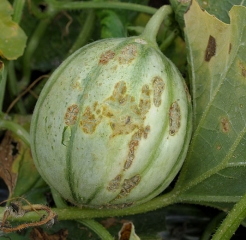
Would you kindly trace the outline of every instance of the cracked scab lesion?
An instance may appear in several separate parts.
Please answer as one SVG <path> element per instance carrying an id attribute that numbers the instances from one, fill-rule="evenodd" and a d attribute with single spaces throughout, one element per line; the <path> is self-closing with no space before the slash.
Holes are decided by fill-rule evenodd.
<path id="1" fill-rule="evenodd" d="M 99 64 L 104 65 L 106 65 L 110 60 L 114 58 L 115 54 L 116 53 L 111 50 L 109 50 L 101 54 L 99 60 Z"/>
<path id="2" fill-rule="evenodd" d="M 136 104 L 135 98 L 127 93 L 127 89 L 125 81 L 120 81 L 115 85 L 113 93 L 108 99 L 106 99 L 102 105 L 103 107 L 103 116 L 109 118 L 109 124 L 112 130 L 111 138 L 119 135 L 128 134 L 132 132 L 136 129 L 143 128 L 144 126 L 144 120 L 151 106 L 150 101 L 150 91 L 149 86 L 145 85 L 142 88 L 141 96 L 140 97 L 139 104 Z"/>
<path id="3" fill-rule="evenodd" d="M 120 188 L 120 184 L 122 179 L 122 175 L 120 174 L 118 175 L 113 179 L 110 181 L 107 187 L 107 190 L 111 192 L 114 192 Z"/>
<path id="4" fill-rule="evenodd" d="M 150 99 L 151 91 L 148 85 L 146 84 L 142 87 L 140 96 L 139 103 L 137 104 L 134 96 L 127 94 L 127 89 L 126 82 L 120 81 L 115 84 L 114 89 L 111 96 L 106 99 L 100 104 L 96 102 L 91 106 L 93 107 L 87 106 L 81 116 L 80 126 L 84 133 L 90 134 L 93 133 L 98 125 L 103 119 L 107 119 L 110 127 L 112 131 L 110 138 L 117 136 L 132 133 L 135 129 L 144 129 L 144 121 L 149 110 L 151 106 L 151 101 Z"/>
<path id="5" fill-rule="evenodd" d="M 65 124 L 69 126 L 74 125 L 76 122 L 78 117 L 79 109 L 78 105 L 76 104 L 72 104 L 72 105 L 68 107 L 64 117 Z"/>
<path id="6" fill-rule="evenodd" d="M 141 179 L 141 176 L 138 174 L 135 175 L 129 179 L 124 179 L 121 189 L 121 190 L 117 197 L 115 198 L 117 199 L 121 199 L 119 198 L 126 197 L 128 195 L 129 195 L 133 188 L 135 188 L 139 183 Z"/>
<path id="7" fill-rule="evenodd" d="M 93 113 L 91 108 L 88 106 L 87 106 L 82 116 L 81 115 L 80 125 L 83 131 L 84 132 L 88 134 L 93 134 L 96 129 L 97 125 L 101 122 L 102 118 L 102 116 L 97 116 Z"/>
<path id="8" fill-rule="evenodd" d="M 118 60 L 120 64 L 130 64 L 137 56 L 137 46 L 133 44 L 128 44 L 130 45 L 125 46 L 121 51 L 119 55 Z"/>
<path id="9" fill-rule="evenodd" d="M 170 108 L 169 111 L 169 134 L 172 136 L 174 136 L 178 131 L 180 127 L 181 123 L 181 114 L 180 107 L 177 101 L 176 101 L 172 103 Z"/>
<path id="10" fill-rule="evenodd" d="M 128 145 L 129 150 L 128 153 L 126 160 L 124 164 L 124 171 L 130 168 L 132 164 L 135 157 L 135 154 L 140 142 L 142 138 L 147 139 L 148 135 L 150 131 L 150 127 L 148 124 L 147 126 L 141 129 L 140 129 L 132 135 L 131 139 Z"/>
<path id="11" fill-rule="evenodd" d="M 162 95 L 164 91 L 165 87 L 165 84 L 162 78 L 158 76 L 157 76 L 155 77 L 154 77 L 152 81 L 153 91 L 153 102 L 156 107 L 159 107 L 161 105 L 161 101 Z"/>

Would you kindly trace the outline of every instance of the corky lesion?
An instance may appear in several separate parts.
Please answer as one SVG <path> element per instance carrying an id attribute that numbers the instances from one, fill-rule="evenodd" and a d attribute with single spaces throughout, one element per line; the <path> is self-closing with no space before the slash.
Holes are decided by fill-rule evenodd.
<path id="1" fill-rule="evenodd" d="M 97 125 L 101 122 L 102 118 L 102 116 L 97 116 L 94 114 L 89 106 L 87 106 L 82 116 L 81 115 L 80 125 L 83 131 L 84 132 L 88 134 L 93 134 L 96 129 Z"/>
<path id="2" fill-rule="evenodd" d="M 99 60 L 99 64 L 104 65 L 106 65 L 109 61 L 113 59 L 115 55 L 115 54 L 116 53 L 111 50 L 107 50 L 107 51 L 102 53 L 100 56 Z"/>
<path id="3" fill-rule="evenodd" d="M 181 119 L 181 112 L 180 107 L 177 101 L 176 101 L 172 103 L 170 108 L 169 111 L 169 134 L 172 136 L 174 136 L 178 131 L 180 127 Z"/>
<path id="4" fill-rule="evenodd" d="M 72 104 L 72 105 L 68 107 L 64 117 L 65 124 L 69 126 L 74 125 L 76 122 L 78 117 L 79 109 L 78 105 L 76 104 Z"/>
<path id="5" fill-rule="evenodd" d="M 164 91 L 165 87 L 165 84 L 162 78 L 158 76 L 155 76 L 152 81 L 153 91 L 153 102 L 156 107 L 159 107 L 161 104 L 162 95 Z"/>
<path id="6" fill-rule="evenodd" d="M 128 134 L 132 132 L 136 129 L 144 128 L 144 120 L 151 106 L 150 97 L 150 90 L 148 85 L 143 86 L 139 102 L 139 104 L 136 104 L 135 98 L 127 93 L 127 89 L 125 81 L 120 81 L 115 85 L 113 93 L 108 99 L 106 99 L 102 105 L 103 111 L 103 116 L 109 119 L 109 124 L 112 130 L 111 138 L 120 135 Z"/>
<path id="7" fill-rule="evenodd" d="M 120 174 L 118 175 L 113 179 L 110 181 L 107 187 L 107 190 L 111 192 L 114 192 L 120 188 L 120 184 L 122 179 L 122 175 Z"/>
<path id="8" fill-rule="evenodd" d="M 119 55 L 118 60 L 120 64 L 130 64 L 137 56 L 137 46 L 133 44 L 128 44 L 130 45 L 125 46 L 121 51 Z"/>
<path id="9" fill-rule="evenodd" d="M 133 134 L 131 139 L 128 145 L 129 151 L 128 149 L 128 154 L 126 160 L 124 164 L 124 170 L 125 170 L 129 169 L 132 164 L 133 160 L 134 160 L 136 151 L 139 145 L 139 143 L 142 138 L 146 139 L 148 136 L 149 131 L 150 133 L 150 127 L 148 124 L 147 126 L 141 129 L 140 129 Z"/>
<path id="10" fill-rule="evenodd" d="M 122 185 L 121 191 L 120 192 L 116 198 L 117 199 L 121 199 L 119 198 L 126 197 L 128 195 L 129 195 L 133 188 L 135 188 L 139 183 L 141 179 L 141 176 L 138 174 L 135 175 L 129 179 L 124 179 L 124 181 Z"/>

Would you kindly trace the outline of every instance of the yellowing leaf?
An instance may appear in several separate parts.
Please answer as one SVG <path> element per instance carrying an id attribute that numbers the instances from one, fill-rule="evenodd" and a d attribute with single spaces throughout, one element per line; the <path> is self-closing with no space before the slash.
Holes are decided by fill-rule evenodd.
<path id="1" fill-rule="evenodd" d="M 26 44 L 26 40 L 27 38 L 24 32 L 17 23 L 13 22 L 11 16 L 13 14 L 13 10 L 11 6 L 7 0 L 1 0 L 0 3 L 0 56 L 9 60 L 13 60 L 16 59 L 23 54 L 24 49 Z"/>
<path id="2" fill-rule="evenodd" d="M 239 200 L 241 196 L 245 194 L 246 190 L 245 180 L 246 176 L 246 153 L 245 149 L 246 143 L 246 27 L 246 8 L 242 6 L 233 6 L 229 14 L 230 18 L 230 24 L 226 24 L 201 9 L 196 1 L 194 0 L 188 11 L 185 15 L 185 31 L 186 43 L 188 48 L 191 83 L 194 111 L 194 132 L 188 155 L 186 161 L 175 189 L 181 194 L 180 200 L 216 206 L 222 208 L 227 207 Z"/>
<path id="3" fill-rule="evenodd" d="M 140 238 L 136 235 L 135 230 L 135 228 L 132 222 L 127 222 L 129 223 L 124 223 L 119 233 L 119 240 L 140 240 Z"/>

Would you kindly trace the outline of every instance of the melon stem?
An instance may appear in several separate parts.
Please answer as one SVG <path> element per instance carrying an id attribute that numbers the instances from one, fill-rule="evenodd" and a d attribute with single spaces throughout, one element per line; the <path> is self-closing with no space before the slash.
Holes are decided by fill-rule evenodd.
<path id="1" fill-rule="evenodd" d="M 165 18 L 173 13 L 172 7 L 169 5 L 164 5 L 156 11 L 156 13 L 151 17 L 144 30 L 140 37 L 157 46 L 156 39 L 159 29 L 161 25 L 161 24 Z"/>

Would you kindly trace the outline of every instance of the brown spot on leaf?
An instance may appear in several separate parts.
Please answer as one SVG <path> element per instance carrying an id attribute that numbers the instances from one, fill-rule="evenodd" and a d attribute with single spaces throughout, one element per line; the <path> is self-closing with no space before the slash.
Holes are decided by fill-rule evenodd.
<path id="1" fill-rule="evenodd" d="M 229 46 L 229 50 L 228 53 L 230 54 L 232 48 L 232 44 L 230 42 Z"/>
<path id="2" fill-rule="evenodd" d="M 79 112 L 79 108 L 77 104 L 75 104 L 71 105 L 70 107 L 68 107 L 64 117 L 65 123 L 66 125 L 70 126 L 75 124 L 77 120 L 77 116 Z"/>
<path id="3" fill-rule="evenodd" d="M 115 54 L 112 50 L 109 50 L 101 54 L 99 61 L 99 64 L 105 65 L 106 64 L 112 59 L 114 58 Z"/>
<path id="4" fill-rule="evenodd" d="M 212 57 L 216 54 L 216 39 L 214 37 L 210 35 L 209 38 L 207 47 L 205 53 L 205 61 L 209 62 Z"/>
<path id="5" fill-rule="evenodd" d="M 174 102 L 173 102 L 169 110 L 169 134 L 172 136 L 174 136 L 178 131 L 180 127 L 180 123 L 181 117 L 179 104 L 176 102 L 178 101 Z"/>
<path id="6" fill-rule="evenodd" d="M 154 94 L 153 97 L 153 101 L 155 106 L 158 107 L 161 105 L 161 100 L 162 94 L 165 88 L 165 84 L 163 80 L 158 76 L 157 76 L 153 78 L 152 82 Z"/>
<path id="7" fill-rule="evenodd" d="M 239 65 L 241 69 L 241 73 L 243 77 L 246 77 L 246 69 L 243 63 L 239 63 Z"/>
<path id="8" fill-rule="evenodd" d="M 230 129 L 230 125 L 229 121 L 227 117 L 225 117 L 221 119 L 221 124 L 222 130 L 224 133 L 228 133 Z"/>
<path id="9" fill-rule="evenodd" d="M 131 63 L 131 61 L 135 59 L 137 55 L 137 49 L 136 45 L 135 45 L 132 44 L 127 46 L 122 49 L 118 58 L 118 60 L 120 64 L 127 64 Z"/>
<path id="10" fill-rule="evenodd" d="M 216 149 L 219 150 L 221 150 L 222 146 L 221 145 L 217 145 Z"/>

